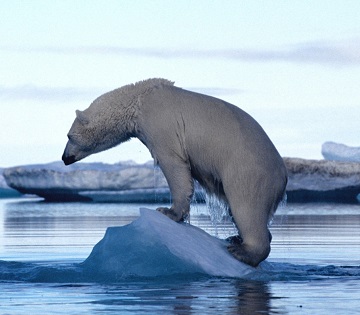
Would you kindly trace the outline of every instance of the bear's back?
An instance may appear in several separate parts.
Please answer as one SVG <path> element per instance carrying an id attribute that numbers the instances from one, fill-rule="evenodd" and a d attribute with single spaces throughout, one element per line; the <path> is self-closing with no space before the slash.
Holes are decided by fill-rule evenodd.
<path id="1" fill-rule="evenodd" d="M 228 157 L 234 156 L 237 157 L 246 155 L 250 158 L 258 158 L 266 155 L 268 159 L 274 161 L 280 158 L 276 149 L 261 126 L 248 114 L 238 107 L 234 105 L 217 98 L 183 89 L 169 85 L 163 85 L 154 89 L 147 97 L 144 105 L 145 109 L 154 118 L 147 118 L 153 123 L 158 125 L 154 128 L 162 128 L 165 132 L 168 126 L 169 133 L 173 131 L 175 125 L 182 130 L 175 131 L 179 133 L 183 132 L 183 138 L 186 139 L 186 145 L 188 150 L 193 150 L 195 154 L 199 154 L 199 145 L 203 151 L 202 154 L 212 154 L 219 151 Z"/>

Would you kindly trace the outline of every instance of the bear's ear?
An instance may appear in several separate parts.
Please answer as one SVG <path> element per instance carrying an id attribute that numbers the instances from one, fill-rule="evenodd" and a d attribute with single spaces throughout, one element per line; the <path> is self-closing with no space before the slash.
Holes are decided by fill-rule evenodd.
<path id="1" fill-rule="evenodd" d="M 78 120 L 81 123 L 79 124 L 85 125 L 89 123 L 89 119 L 88 118 L 85 114 L 85 113 L 79 110 L 76 110 L 76 116 Z"/>

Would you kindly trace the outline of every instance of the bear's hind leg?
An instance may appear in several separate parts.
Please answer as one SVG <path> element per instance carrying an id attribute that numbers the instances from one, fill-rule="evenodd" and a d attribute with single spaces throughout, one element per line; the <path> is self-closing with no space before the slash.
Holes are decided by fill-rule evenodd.
<path id="1" fill-rule="evenodd" d="M 239 235 L 230 239 L 230 243 L 228 247 L 229 252 L 238 260 L 255 267 L 262 261 L 266 259 L 270 252 L 271 233 L 268 229 L 268 224 L 269 210 L 271 207 L 271 203 L 258 197 L 255 203 L 255 200 L 245 202 L 241 200 L 238 194 L 236 198 L 232 199 L 232 205 L 230 204 L 232 211 L 232 216 L 238 230 Z"/>
<path id="2" fill-rule="evenodd" d="M 284 193 L 286 181 L 274 181 L 274 176 L 270 177 L 253 174 L 245 174 L 241 176 L 249 179 L 246 184 L 235 181 L 239 176 L 234 179 L 229 176 L 230 180 L 224 182 L 224 190 L 228 200 L 234 222 L 238 230 L 240 242 L 229 243 L 228 248 L 229 252 L 238 260 L 255 267 L 261 262 L 267 258 L 271 249 L 270 244 L 272 237 L 268 227 L 268 223 L 270 218 L 276 209 L 281 197 Z"/>

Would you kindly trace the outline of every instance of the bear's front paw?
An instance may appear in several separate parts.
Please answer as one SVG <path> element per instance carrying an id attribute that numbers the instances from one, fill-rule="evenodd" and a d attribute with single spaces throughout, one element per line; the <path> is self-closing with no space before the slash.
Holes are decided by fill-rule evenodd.
<path id="1" fill-rule="evenodd" d="M 165 215 L 171 219 L 176 222 L 180 222 L 184 220 L 183 219 L 182 215 L 175 211 L 171 208 L 164 207 L 160 207 L 156 209 L 158 211 Z"/>

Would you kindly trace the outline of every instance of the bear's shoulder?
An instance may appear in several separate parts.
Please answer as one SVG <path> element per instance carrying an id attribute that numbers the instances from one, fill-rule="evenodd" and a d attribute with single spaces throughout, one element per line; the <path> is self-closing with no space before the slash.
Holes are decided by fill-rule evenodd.
<path id="1" fill-rule="evenodd" d="M 174 82 L 166 79 L 160 78 L 150 78 L 152 79 L 143 80 L 136 83 L 135 82 L 135 87 L 143 87 L 148 88 L 146 87 L 151 87 L 164 86 L 162 85 L 169 86 L 173 86 L 174 84 Z"/>
<path id="2" fill-rule="evenodd" d="M 157 78 L 153 78 L 137 82 L 133 84 L 129 84 L 113 90 L 102 95 L 96 99 L 90 107 L 97 103 L 101 102 L 102 104 L 106 103 L 111 104 L 117 104 L 120 99 L 122 104 L 132 105 L 137 104 L 136 100 L 141 96 L 145 96 L 155 89 L 165 87 L 173 87 L 175 82 L 165 79 Z"/>
<path id="3" fill-rule="evenodd" d="M 164 87 L 174 86 L 174 82 L 166 79 L 158 78 L 146 79 L 148 80 L 139 81 L 133 84 L 129 84 L 116 89 L 105 94 L 101 97 L 111 98 L 115 98 L 130 99 L 136 98 L 141 95 L 145 95 L 149 93 L 153 90 L 157 88 Z"/>
<path id="4" fill-rule="evenodd" d="M 141 94 L 146 91 L 152 90 L 155 88 L 165 86 L 173 86 L 174 82 L 171 81 L 166 79 L 158 78 L 153 78 L 151 79 L 150 79 L 139 81 L 134 84 L 131 84 L 124 86 L 119 89 L 122 93 L 129 94 Z"/>

